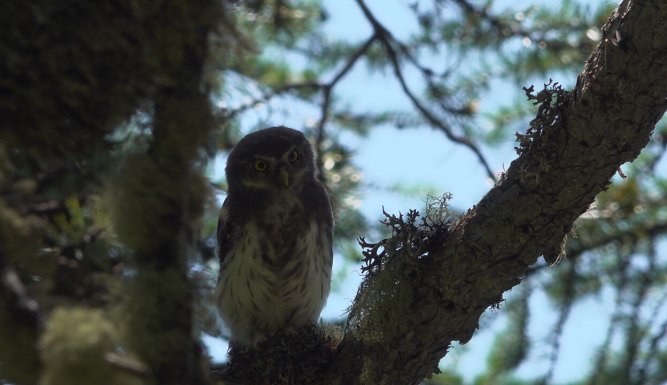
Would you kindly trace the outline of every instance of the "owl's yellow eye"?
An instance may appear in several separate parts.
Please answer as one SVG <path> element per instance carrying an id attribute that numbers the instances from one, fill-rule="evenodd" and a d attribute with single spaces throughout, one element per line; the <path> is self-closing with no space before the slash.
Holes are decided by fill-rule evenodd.
<path id="1" fill-rule="evenodd" d="M 266 161 L 258 159 L 254 161 L 254 167 L 256 171 L 262 172 L 266 170 L 267 169 L 267 165 Z"/>
<path id="2" fill-rule="evenodd" d="M 299 154 L 298 152 L 293 150 L 288 155 L 288 159 L 290 162 L 294 162 L 298 160 L 299 158 Z"/>

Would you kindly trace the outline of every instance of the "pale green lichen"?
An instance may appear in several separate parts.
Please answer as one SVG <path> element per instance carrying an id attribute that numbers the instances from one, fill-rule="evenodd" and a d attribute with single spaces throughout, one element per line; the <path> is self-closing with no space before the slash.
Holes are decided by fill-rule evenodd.
<path id="1" fill-rule="evenodd" d="M 112 220 L 115 232 L 123 243 L 135 251 L 151 252 L 159 248 L 165 239 L 170 239 L 174 228 L 183 225 L 182 220 L 192 220 L 185 228 L 195 229 L 198 225 L 208 191 L 205 178 L 198 171 L 190 171 L 188 185 L 181 184 L 175 176 L 165 170 L 152 158 L 147 154 L 135 154 L 129 156 L 120 172 L 110 184 L 110 200 Z M 180 213 L 177 207 L 181 208 Z"/>
<path id="2" fill-rule="evenodd" d="M 425 220 L 431 223 L 446 223 L 456 216 L 449 207 L 449 202 L 452 198 L 452 194 L 447 192 L 439 196 L 430 195 L 426 197 L 424 210 L 425 212 Z"/>
<path id="3" fill-rule="evenodd" d="M 180 218 L 169 218 L 173 211 L 173 206 L 179 203 L 179 197 L 175 195 L 178 188 L 166 174 L 160 171 L 159 166 L 146 154 L 136 154 L 129 156 L 119 174 L 110 185 L 111 191 L 111 213 L 115 232 L 124 244 L 134 250 L 153 250 L 158 247 L 160 242 L 165 239 L 163 232 L 168 229 L 171 223 Z"/>
<path id="4" fill-rule="evenodd" d="M 42 385 L 72 385 L 83 384 L 110 385 L 137 385 L 144 384 L 141 375 L 118 364 L 119 359 L 110 359 L 120 355 L 119 351 L 120 340 L 114 324 L 102 310 L 78 307 L 69 309 L 59 308 L 54 310 L 48 322 L 39 344 L 42 360 L 44 367 L 40 383 Z"/>
<path id="5" fill-rule="evenodd" d="M 189 325 L 183 325 L 173 320 L 182 319 L 181 314 L 188 311 L 190 304 L 186 302 L 190 299 L 187 294 L 189 289 L 180 272 L 174 269 L 168 269 L 163 271 L 157 271 L 145 270 L 138 272 L 136 277 L 126 285 L 124 297 L 128 298 L 118 310 L 116 317 L 127 320 L 127 324 L 119 325 L 123 337 L 151 368 L 159 367 L 174 361 L 174 357 L 166 356 L 164 351 L 173 351 L 178 347 L 187 346 L 188 342 L 191 337 L 190 332 L 183 330 Z M 154 331 L 160 331 L 159 337 Z"/>
<path id="6" fill-rule="evenodd" d="M 368 243 L 362 237 L 360 241 L 363 251 L 365 265 L 361 268 L 367 275 L 357 294 L 348 319 L 348 329 L 366 352 L 375 351 L 374 345 L 383 346 L 400 346 L 410 336 L 406 332 L 406 322 L 419 322 L 418 316 L 413 320 L 408 319 L 422 306 L 422 298 L 420 277 L 424 276 L 423 269 L 428 268 L 421 262 L 429 258 L 430 254 L 444 243 L 450 226 L 454 222 L 454 218 L 448 207 L 449 193 L 439 197 L 429 197 L 426 202 L 426 214 L 422 216 L 415 210 L 411 210 L 405 215 L 390 215 L 385 212 L 386 219 L 382 222 L 392 230 L 392 237 L 376 243 Z M 362 383 L 373 383 L 383 376 L 382 371 L 373 365 L 365 366 L 369 361 L 362 361 Z"/>

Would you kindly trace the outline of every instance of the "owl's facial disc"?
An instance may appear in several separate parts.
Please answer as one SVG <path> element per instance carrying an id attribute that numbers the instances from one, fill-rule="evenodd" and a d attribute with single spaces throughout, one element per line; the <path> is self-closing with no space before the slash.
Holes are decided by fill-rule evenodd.
<path id="1" fill-rule="evenodd" d="M 271 190 L 278 189 L 288 189 L 293 185 L 296 180 L 300 179 L 301 174 L 291 169 L 291 165 L 285 163 L 281 161 L 277 161 L 268 157 L 258 157 L 250 162 L 248 175 L 240 181 L 246 188 Z"/>
<path id="2" fill-rule="evenodd" d="M 295 191 L 303 187 L 303 181 L 306 175 L 313 172 L 314 163 L 306 161 L 312 159 L 312 155 L 308 156 L 308 149 L 304 149 L 304 144 L 296 144 L 282 150 L 275 148 L 253 156 L 245 158 L 239 165 L 245 168 L 240 181 L 245 188 L 260 190 Z"/>

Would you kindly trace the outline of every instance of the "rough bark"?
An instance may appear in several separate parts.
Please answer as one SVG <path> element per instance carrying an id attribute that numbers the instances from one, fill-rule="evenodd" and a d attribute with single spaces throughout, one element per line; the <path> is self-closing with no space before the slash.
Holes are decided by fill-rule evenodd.
<path id="1" fill-rule="evenodd" d="M 551 255 L 559 246 L 577 218 L 588 208 L 623 163 L 633 160 L 647 143 L 656 123 L 663 115 L 667 106 L 667 36 L 663 33 L 667 20 L 667 4 L 660 0 L 624 1 L 603 27 L 603 39 L 587 62 L 573 92 L 546 91 L 551 104 L 533 121 L 534 131 L 500 182 L 443 237 L 443 243 L 434 247 L 428 255 L 410 262 L 399 252 L 385 264 L 384 270 L 367 279 L 357 297 L 345 336 L 334 357 L 324 384 L 415 384 L 432 373 L 453 341 L 467 342 L 477 328 L 479 317 L 485 309 L 500 302 L 503 293 L 521 282 L 521 278 L 540 255 Z M 378 303 L 374 306 L 355 312 L 358 301 L 372 296 Z M 392 314 L 392 318 L 403 322 L 367 322 Z M 392 281 L 384 276 L 385 270 L 397 275 Z"/>

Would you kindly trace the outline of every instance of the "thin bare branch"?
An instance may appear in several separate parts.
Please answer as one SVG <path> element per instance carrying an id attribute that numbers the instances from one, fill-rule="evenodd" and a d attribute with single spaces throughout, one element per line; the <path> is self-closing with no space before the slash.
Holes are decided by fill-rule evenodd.
<path id="1" fill-rule="evenodd" d="M 452 0 L 466 13 L 473 14 L 489 24 L 498 36 L 505 38 L 517 37 L 530 39 L 532 41 L 544 43 L 550 49 L 554 51 L 569 49 L 571 45 L 558 38 L 549 38 L 549 33 L 553 30 L 536 30 L 532 31 L 524 28 L 519 24 L 509 23 L 488 11 L 488 7 L 479 7 L 466 0 Z M 581 49 L 588 48 L 582 45 L 576 48 Z M 576 26 L 575 22 L 571 22 L 572 27 Z"/>
<path id="2" fill-rule="evenodd" d="M 11 313 L 17 316 L 21 319 L 23 323 L 31 324 L 36 328 L 42 324 L 42 318 L 39 312 L 38 302 L 29 295 L 26 288 L 21 281 L 16 271 L 12 268 L 8 266 L 3 266 L 0 262 L 0 296 L 5 298 L 13 309 Z"/>
<path id="3" fill-rule="evenodd" d="M 259 105 L 268 102 L 275 97 L 280 96 L 295 91 L 306 89 L 320 89 L 327 86 L 317 82 L 306 82 L 304 83 L 298 83 L 288 84 L 272 89 L 258 97 L 240 106 L 233 109 L 222 110 L 222 118 L 229 120 L 232 119 L 242 113 Z"/>
<path id="4" fill-rule="evenodd" d="M 395 40 L 390 32 L 376 19 L 363 0 L 355 0 L 361 8 L 365 16 L 374 28 L 375 34 L 385 48 L 393 69 L 395 75 L 403 91 L 414 106 L 431 126 L 440 130 L 445 134 L 448 139 L 455 143 L 463 145 L 472 151 L 476 156 L 483 167 L 488 177 L 497 183 L 497 178 L 478 146 L 468 138 L 454 133 L 453 129 L 441 119 L 438 119 L 419 99 L 408 86 L 403 74 L 400 63 L 398 54 L 393 46 Z"/>
<path id="5" fill-rule="evenodd" d="M 346 62 L 346 63 L 329 82 L 321 86 L 322 94 L 322 99 L 320 111 L 320 117 L 316 129 L 316 145 L 318 168 L 322 171 L 322 144 L 326 136 L 325 131 L 325 126 L 330 117 L 331 99 L 334 88 L 349 72 L 363 55 L 367 52 L 376 39 L 376 35 L 373 35 L 365 41 Z M 320 172 L 320 178 L 323 178 L 324 173 Z"/>
<path id="6" fill-rule="evenodd" d="M 662 222 L 649 223 L 641 221 L 630 221 L 629 225 L 623 226 L 612 233 L 590 240 L 585 241 L 580 238 L 575 238 L 568 242 L 566 253 L 567 259 L 576 259 L 584 253 L 592 251 L 609 245 L 620 240 L 623 240 L 632 243 L 644 238 L 652 238 L 658 235 L 667 232 L 667 222 L 661 221 Z M 530 267 L 527 271 L 527 276 L 530 276 L 549 267 L 549 264 L 538 264 Z"/>

